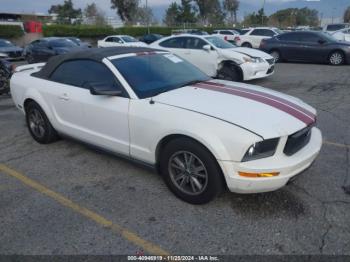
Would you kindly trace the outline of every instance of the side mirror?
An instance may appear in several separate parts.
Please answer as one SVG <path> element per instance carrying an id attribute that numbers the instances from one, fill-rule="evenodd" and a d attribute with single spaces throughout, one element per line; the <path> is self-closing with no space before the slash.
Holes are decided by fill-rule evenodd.
<path id="1" fill-rule="evenodd" d="M 101 89 L 94 87 L 90 87 L 90 92 L 92 95 L 101 96 L 121 96 L 123 92 L 120 90 L 105 89 Z"/>
<path id="2" fill-rule="evenodd" d="M 327 42 L 323 39 L 319 39 L 321 40 L 318 40 L 318 43 L 322 45 L 326 43 Z"/>
<path id="3" fill-rule="evenodd" d="M 211 49 L 211 46 L 209 45 L 204 45 L 203 48 L 203 50 L 208 51 L 212 50 Z"/>

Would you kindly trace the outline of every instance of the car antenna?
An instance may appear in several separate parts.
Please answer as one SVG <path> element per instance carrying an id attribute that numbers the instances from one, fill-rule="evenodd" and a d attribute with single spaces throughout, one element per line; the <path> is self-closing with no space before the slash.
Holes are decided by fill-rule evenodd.
<path id="1" fill-rule="evenodd" d="M 152 105 L 155 104 L 155 100 L 154 102 L 153 98 L 152 96 L 149 103 Z"/>

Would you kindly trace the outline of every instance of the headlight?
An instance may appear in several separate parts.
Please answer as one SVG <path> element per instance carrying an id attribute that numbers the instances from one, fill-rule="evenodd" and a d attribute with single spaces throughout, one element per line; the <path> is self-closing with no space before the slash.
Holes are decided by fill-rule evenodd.
<path id="1" fill-rule="evenodd" d="M 266 62 L 261 58 L 257 57 L 250 57 L 246 56 L 244 57 L 243 58 L 244 62 L 258 63 L 262 63 Z"/>
<path id="2" fill-rule="evenodd" d="M 256 143 L 249 147 L 245 155 L 242 160 L 242 162 L 245 162 L 258 159 L 265 158 L 272 156 L 275 154 L 279 142 L 279 138 L 274 138 L 276 139 L 272 139 L 266 140 Z"/>

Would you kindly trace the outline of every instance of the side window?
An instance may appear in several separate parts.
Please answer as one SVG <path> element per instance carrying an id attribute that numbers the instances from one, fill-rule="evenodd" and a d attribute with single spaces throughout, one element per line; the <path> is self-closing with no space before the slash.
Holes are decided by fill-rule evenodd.
<path id="1" fill-rule="evenodd" d="M 251 35 L 262 36 L 267 36 L 271 37 L 275 35 L 275 34 L 272 30 L 266 29 L 256 29 L 252 31 Z"/>
<path id="2" fill-rule="evenodd" d="M 299 41 L 299 34 L 297 33 L 287 33 L 285 34 L 279 35 L 278 38 L 279 40 L 284 41 L 296 42 Z"/>
<path id="3" fill-rule="evenodd" d="M 178 37 L 176 38 L 172 38 L 164 41 L 159 44 L 160 46 L 170 48 L 184 48 L 184 38 L 182 37 Z"/>
<path id="4" fill-rule="evenodd" d="M 218 34 L 219 32 L 215 30 L 214 29 L 213 34 Z"/>
<path id="5" fill-rule="evenodd" d="M 250 35 L 261 36 L 263 36 L 263 33 L 261 29 L 256 29 L 252 31 Z"/>
<path id="6" fill-rule="evenodd" d="M 232 35 L 234 34 L 230 31 L 221 31 L 221 34 L 228 35 Z"/>
<path id="7" fill-rule="evenodd" d="M 113 42 L 113 37 L 109 37 L 104 41 L 107 42 Z"/>
<path id="8" fill-rule="evenodd" d="M 123 41 L 118 37 L 114 37 L 113 40 L 113 42 L 119 43 L 123 43 Z"/>
<path id="9" fill-rule="evenodd" d="M 185 48 L 188 49 L 203 49 L 203 45 L 204 46 L 208 44 L 203 40 L 199 38 L 191 37 L 187 37 L 185 41 Z"/>
<path id="10" fill-rule="evenodd" d="M 307 33 L 303 33 L 302 35 L 301 33 L 300 40 L 303 42 L 313 43 L 317 43 L 320 39 L 320 38 L 317 34 Z"/>
<path id="11" fill-rule="evenodd" d="M 103 64 L 95 61 L 89 60 L 73 60 L 62 63 L 53 73 L 50 77 L 51 82 L 52 81 L 60 83 L 88 89 L 92 86 L 109 89 L 118 89 L 122 90 L 121 84 L 117 80 L 111 71 Z"/>

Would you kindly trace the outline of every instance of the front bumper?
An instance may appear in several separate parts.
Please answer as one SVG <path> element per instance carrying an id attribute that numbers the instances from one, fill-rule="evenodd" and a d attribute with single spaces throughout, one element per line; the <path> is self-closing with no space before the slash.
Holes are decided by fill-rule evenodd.
<path id="1" fill-rule="evenodd" d="M 322 136 L 320 130 L 315 127 L 312 130 L 310 142 L 305 147 L 295 154 L 291 156 L 286 156 L 283 152 L 287 139 L 287 137 L 283 138 L 277 149 L 276 153 L 273 157 L 241 163 L 226 161 L 218 161 L 223 171 L 228 188 L 231 192 L 247 194 L 252 193 L 260 193 L 274 191 L 283 187 L 294 177 L 309 167 L 310 167 L 320 152 L 322 145 Z M 280 172 L 279 176 L 267 178 L 250 178 L 239 176 L 238 172 L 255 173 L 261 173 Z"/>
<path id="2" fill-rule="evenodd" d="M 262 63 L 244 63 L 240 65 L 243 73 L 243 80 L 246 81 L 262 78 L 268 77 L 274 73 L 274 68 L 275 64 L 270 64 L 266 62 Z"/>

